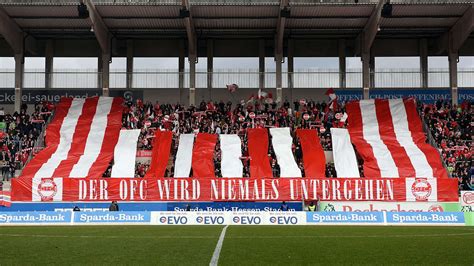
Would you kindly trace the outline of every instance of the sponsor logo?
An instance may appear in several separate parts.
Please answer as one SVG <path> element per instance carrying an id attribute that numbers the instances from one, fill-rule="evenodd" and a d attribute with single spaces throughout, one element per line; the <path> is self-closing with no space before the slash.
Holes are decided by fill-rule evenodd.
<path id="1" fill-rule="evenodd" d="M 169 224 L 180 225 L 184 225 L 188 223 L 188 218 L 185 216 L 179 216 L 171 215 L 169 216 L 161 216 L 159 220 L 161 224 Z"/>
<path id="2" fill-rule="evenodd" d="M 285 225 L 293 225 L 298 224 L 298 218 L 295 216 L 273 216 L 269 218 L 270 222 L 270 223 L 274 224 Z"/>
<path id="3" fill-rule="evenodd" d="M 445 211 L 445 207 L 442 205 L 437 203 L 433 204 L 426 202 L 399 203 L 385 202 L 370 203 L 358 202 L 344 202 L 340 203 L 336 202 L 337 203 L 322 203 L 327 205 L 322 209 L 326 212 L 330 210 L 332 211 L 353 212 L 384 212 L 382 211 L 391 212 L 422 212 L 426 211 L 433 212 L 440 212 Z M 329 204 L 332 207 L 328 208 Z"/>
<path id="4" fill-rule="evenodd" d="M 222 216 L 199 216 L 196 218 L 196 222 L 200 224 L 224 224 L 224 217 Z"/>
<path id="5" fill-rule="evenodd" d="M 427 212 L 423 212 L 419 213 L 387 213 L 387 223 L 427 223 L 438 224 L 436 223 L 450 224 L 454 223 L 456 224 L 460 223 L 464 224 L 464 217 L 463 213 L 435 212 L 437 213 Z"/>
<path id="6" fill-rule="evenodd" d="M 339 212 L 335 213 L 331 212 L 322 212 L 320 213 L 307 213 L 307 222 L 316 223 L 383 223 L 383 213 L 379 212 L 364 212 L 366 213 L 361 212 L 357 213 L 358 212 Z"/>
<path id="7" fill-rule="evenodd" d="M 261 224 L 261 218 L 258 216 L 234 216 L 233 219 L 234 223 L 245 225 L 248 225 Z"/>
<path id="8" fill-rule="evenodd" d="M 57 186 L 53 179 L 42 179 L 37 188 L 38 193 L 40 196 L 42 201 L 51 201 L 57 193 Z"/>
<path id="9" fill-rule="evenodd" d="M 150 217 L 149 213 L 126 212 L 122 213 L 101 213 L 95 212 L 93 213 L 81 213 L 75 217 L 74 222 L 81 223 L 127 223 L 127 222 L 131 223 L 150 222 Z"/>
<path id="10" fill-rule="evenodd" d="M 433 204 L 435 205 L 431 205 L 428 209 L 429 212 L 443 212 L 444 210 L 442 206 L 438 204 Z"/>
<path id="11" fill-rule="evenodd" d="M 197 224 L 198 223 L 202 223 L 204 219 L 203 218 L 202 216 L 198 216 L 196 219 Z"/>
<path id="12" fill-rule="evenodd" d="M 432 187 L 430 183 L 425 179 L 416 179 L 414 183 L 412 184 L 411 189 L 412 193 L 416 200 L 418 200 L 423 201 L 428 199 L 432 192 Z"/>
<path id="13" fill-rule="evenodd" d="M 29 223 L 33 224 L 38 223 L 69 223 L 71 219 L 71 213 L 57 213 L 51 212 L 35 213 L 31 213 L 26 212 L 22 213 L 0 213 L 0 223 Z"/>
<path id="14" fill-rule="evenodd" d="M 334 205 L 330 204 L 328 204 L 324 209 L 324 211 L 329 212 L 335 212 L 335 208 Z"/>
<path id="15" fill-rule="evenodd" d="M 468 204 L 466 205 L 474 204 L 474 192 L 463 192 L 462 195 L 462 199 L 463 203 Z"/>

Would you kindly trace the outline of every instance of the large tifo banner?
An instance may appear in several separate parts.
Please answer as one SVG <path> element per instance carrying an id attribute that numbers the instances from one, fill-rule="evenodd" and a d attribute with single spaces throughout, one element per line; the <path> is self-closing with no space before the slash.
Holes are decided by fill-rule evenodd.
<path id="1" fill-rule="evenodd" d="M 141 225 L 408 225 L 452 225 L 456 226 L 473 225 L 473 213 L 453 212 L 300 212 L 251 212 L 151 212 L 141 211 L 119 212 L 97 211 L 95 212 L 10 212 L 0 213 L 0 226 L 5 225 L 124 225 L 128 224 Z"/>
<path id="2" fill-rule="evenodd" d="M 113 200 L 124 201 L 299 201 L 303 200 L 342 201 L 368 201 L 451 202 L 458 201 L 457 179 L 399 178 L 361 178 L 357 179 L 349 178 L 276 178 L 259 179 L 249 178 L 203 178 L 199 179 L 189 178 L 165 178 L 157 179 L 145 178 L 141 179 L 135 178 L 39 178 L 27 179 L 20 178 L 12 180 L 12 201 L 40 201 L 109 201 Z"/>

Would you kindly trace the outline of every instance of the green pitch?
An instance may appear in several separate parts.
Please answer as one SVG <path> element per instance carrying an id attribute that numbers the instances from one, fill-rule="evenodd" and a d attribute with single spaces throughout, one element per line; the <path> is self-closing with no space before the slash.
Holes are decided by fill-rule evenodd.
<path id="1" fill-rule="evenodd" d="M 228 226 L 218 261 L 220 265 L 272 265 L 333 264 L 337 263 L 354 264 L 457 264 L 474 265 L 474 253 L 472 249 L 474 242 L 474 228 L 464 227 L 369 227 L 347 226 Z M 158 265 L 209 265 L 222 230 L 224 226 L 115 226 L 53 227 L 0 227 L 0 265 L 40 264 L 45 265 L 99 264 Z"/>

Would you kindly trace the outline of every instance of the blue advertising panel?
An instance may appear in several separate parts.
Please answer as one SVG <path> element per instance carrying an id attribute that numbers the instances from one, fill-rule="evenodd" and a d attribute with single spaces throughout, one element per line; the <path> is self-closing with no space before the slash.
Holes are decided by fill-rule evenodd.
<path id="1" fill-rule="evenodd" d="M 459 88 L 458 91 L 458 102 L 461 103 L 464 101 L 474 102 L 474 89 L 472 88 Z"/>
<path id="2" fill-rule="evenodd" d="M 91 211 L 107 211 L 111 202 L 49 202 L 25 203 L 15 202 L 8 208 L 3 208 L 2 211 L 14 212 L 23 211 L 71 211 L 76 205 L 82 211 L 90 212 Z M 118 202 L 120 211 L 167 211 L 167 203 L 163 202 Z"/>
<path id="3" fill-rule="evenodd" d="M 452 224 L 465 225 L 465 220 L 464 213 L 460 212 L 387 212 L 387 223 L 392 224 Z"/>
<path id="4" fill-rule="evenodd" d="M 307 218 L 307 223 L 333 224 L 366 224 L 364 223 L 371 224 L 384 223 L 384 219 L 383 212 L 308 212 L 306 216 Z"/>
<path id="5" fill-rule="evenodd" d="M 4 212 L 0 214 L 0 224 L 38 224 L 71 223 L 71 212 Z"/>
<path id="6" fill-rule="evenodd" d="M 96 212 L 74 212 L 74 223 L 150 223 L 151 219 L 151 212 L 104 212 L 98 211 Z"/>
<path id="7" fill-rule="evenodd" d="M 24 89 L 22 92 L 22 102 L 25 102 L 29 104 L 33 104 L 41 101 L 58 102 L 63 97 L 85 98 L 89 97 L 98 96 L 102 96 L 102 90 L 93 89 L 75 90 L 64 89 L 46 90 L 40 90 L 42 89 L 35 90 Z M 110 90 L 109 95 L 115 97 L 122 97 L 127 100 L 142 99 L 143 97 L 143 92 L 136 90 L 131 91 L 123 90 Z M 13 104 L 15 100 L 14 90 L 2 89 L 0 92 L 0 104 Z"/>
<path id="8" fill-rule="evenodd" d="M 451 100 L 451 93 L 450 89 L 371 89 L 369 92 L 369 97 L 372 99 L 391 99 L 402 98 L 413 97 L 419 101 L 425 103 L 434 103 L 438 100 Z"/>
<path id="9" fill-rule="evenodd" d="M 189 203 L 190 211 L 279 211 L 282 204 L 281 202 L 169 202 L 167 205 L 167 211 L 185 211 Z M 287 202 L 286 204 L 288 207 L 289 211 L 302 211 L 302 202 Z"/>
<path id="10" fill-rule="evenodd" d="M 357 100 L 362 100 L 363 98 L 363 90 L 361 89 L 335 89 L 335 92 L 338 98 L 338 101 L 345 102 Z"/>

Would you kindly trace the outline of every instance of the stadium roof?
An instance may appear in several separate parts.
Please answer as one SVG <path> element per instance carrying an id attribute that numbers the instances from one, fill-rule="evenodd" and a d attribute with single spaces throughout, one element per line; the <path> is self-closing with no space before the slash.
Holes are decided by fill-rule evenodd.
<path id="1" fill-rule="evenodd" d="M 197 38 L 250 38 L 275 37 L 282 9 L 280 0 L 247 0 L 243 1 L 209 0 L 202 1 L 191 0 L 187 6 Z M 187 37 L 186 15 L 179 11 L 186 9 L 185 0 L 94 0 L 92 1 L 109 32 L 116 38 L 154 38 Z M 347 0 L 291 0 L 285 5 L 290 12 L 285 15 L 284 37 L 300 38 L 357 37 L 367 24 L 377 5 L 377 0 Z M 91 19 L 78 17 L 78 6 L 81 0 L 2 0 L 0 7 L 26 33 L 36 38 L 72 38 L 93 37 Z M 472 8 L 473 1 L 438 1 L 392 0 L 393 9 L 391 17 L 382 18 L 379 25 L 380 31 L 376 36 L 405 37 L 438 37 L 452 28 L 461 17 Z"/>

